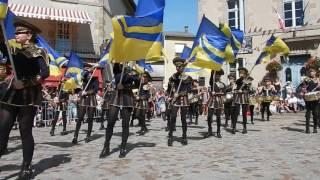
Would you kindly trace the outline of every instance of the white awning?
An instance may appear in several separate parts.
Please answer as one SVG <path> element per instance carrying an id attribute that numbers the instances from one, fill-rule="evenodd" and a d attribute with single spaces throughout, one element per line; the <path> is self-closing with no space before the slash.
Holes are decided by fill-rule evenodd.
<path id="1" fill-rule="evenodd" d="M 23 4 L 9 4 L 9 7 L 12 12 L 17 16 L 32 18 L 43 19 L 53 20 L 60 21 L 71 22 L 85 24 L 89 24 L 93 21 L 90 18 L 88 13 L 83 11 L 78 11 L 62 9 L 44 7 L 40 7 L 27 5 Z"/>

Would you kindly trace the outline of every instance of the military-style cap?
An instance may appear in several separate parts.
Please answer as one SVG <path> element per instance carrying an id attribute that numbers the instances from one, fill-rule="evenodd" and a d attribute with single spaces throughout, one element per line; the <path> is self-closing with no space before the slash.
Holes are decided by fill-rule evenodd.
<path id="1" fill-rule="evenodd" d="M 271 81 L 271 78 L 269 76 L 265 76 L 267 77 L 264 77 L 264 81 Z"/>
<path id="2" fill-rule="evenodd" d="M 185 65 L 185 59 L 183 59 L 179 57 L 175 57 L 173 60 L 173 63 L 176 67 L 180 67 Z"/>
<path id="3" fill-rule="evenodd" d="M 230 74 L 228 75 L 228 79 L 232 79 L 230 78 L 235 79 L 237 78 L 233 75 L 231 74 Z"/>
<path id="4" fill-rule="evenodd" d="M 142 72 L 142 76 L 147 78 L 149 80 L 147 81 L 152 81 L 152 77 L 151 76 L 148 72 L 144 72 L 143 74 Z"/>
<path id="5" fill-rule="evenodd" d="M 248 74 L 248 70 L 246 68 L 242 67 L 238 68 L 239 73 L 240 72 L 245 72 L 243 73 Z"/>
<path id="6" fill-rule="evenodd" d="M 32 24 L 19 18 L 17 18 L 15 19 L 13 24 L 16 29 L 16 32 L 23 31 L 30 31 L 31 33 L 40 34 L 41 32 L 41 30 Z"/>
<path id="7" fill-rule="evenodd" d="M 213 75 L 215 71 L 216 75 L 220 75 L 220 76 L 224 75 L 224 72 L 222 68 L 221 70 L 217 71 L 212 70 L 211 72 Z"/>

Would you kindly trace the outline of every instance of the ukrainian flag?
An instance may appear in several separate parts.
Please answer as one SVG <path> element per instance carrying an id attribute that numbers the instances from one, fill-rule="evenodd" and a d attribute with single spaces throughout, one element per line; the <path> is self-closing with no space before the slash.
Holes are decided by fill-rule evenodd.
<path id="1" fill-rule="evenodd" d="M 1 20 L 5 19 L 7 14 L 8 8 L 8 0 L 0 0 L 0 18 Z"/>
<path id="2" fill-rule="evenodd" d="M 72 90 L 76 88 L 80 88 L 82 85 L 82 74 L 84 66 L 83 62 L 77 54 L 73 52 L 70 53 L 69 61 L 67 65 L 67 69 L 65 75 L 66 78 L 70 78 L 64 83 L 63 89 L 66 90 Z"/>
<path id="3" fill-rule="evenodd" d="M 163 28 L 164 1 L 165 0 L 161 0 L 163 6 L 157 7 L 157 9 L 151 8 L 151 12 L 147 11 L 143 11 L 142 16 L 131 17 L 129 16 L 118 16 L 113 18 L 112 22 L 114 34 L 114 38 L 113 42 L 111 46 L 110 55 L 111 59 L 118 63 L 120 62 L 137 61 L 143 59 L 147 60 L 156 58 L 161 57 L 162 44 L 163 38 L 162 34 Z M 139 1 L 138 7 L 145 7 L 147 10 L 152 3 L 144 3 L 145 1 L 141 1 L 142 5 Z M 156 2 L 155 0 L 147 2 Z"/>
<path id="4" fill-rule="evenodd" d="M 255 64 L 256 65 L 263 63 L 265 63 L 269 62 L 271 58 L 269 53 L 267 52 L 262 52 L 259 56 Z"/>
<path id="5" fill-rule="evenodd" d="M 282 54 L 286 56 L 289 54 L 290 50 L 286 43 L 281 39 L 272 35 L 268 41 L 266 47 L 265 46 L 264 51 L 268 52 L 271 56 L 274 56 L 278 54 Z"/>
<path id="6" fill-rule="evenodd" d="M 229 44 L 227 45 L 225 53 L 226 53 L 226 58 L 227 62 L 232 63 L 233 63 L 242 45 L 244 39 L 244 35 L 243 31 L 234 29 L 235 30 L 231 30 L 229 26 L 227 24 L 223 23 L 222 23 L 218 26 L 220 26 L 220 30 L 229 38 Z"/>
<path id="7" fill-rule="evenodd" d="M 223 63 L 226 57 L 225 54 L 226 47 L 229 42 L 229 38 L 216 26 L 208 19 L 205 17 L 203 17 L 195 40 L 193 46 L 191 54 L 191 62 L 196 66 L 213 70 L 217 71 L 221 69 Z"/>
<path id="8" fill-rule="evenodd" d="M 195 74 L 200 72 L 204 69 L 203 68 L 196 66 L 195 67 L 192 63 L 188 63 L 188 65 L 184 68 L 184 72 L 190 74 Z M 180 56 L 182 59 L 188 59 L 191 52 L 191 48 L 190 48 L 186 46 L 185 45 L 182 53 Z"/>
<path id="9" fill-rule="evenodd" d="M 103 68 L 104 67 L 105 67 L 108 62 L 110 58 L 110 49 L 112 42 L 112 38 L 108 41 L 107 45 L 102 54 L 102 56 L 99 62 L 98 63 L 99 67 Z"/>
<path id="10" fill-rule="evenodd" d="M 50 71 L 50 75 L 54 76 L 58 76 L 61 75 L 61 70 L 62 66 L 68 62 L 68 61 L 65 57 L 61 56 L 48 44 L 44 38 L 39 35 L 38 34 L 36 38 L 37 44 L 37 46 L 41 47 L 47 50 L 49 57 L 50 61 L 49 65 Z"/>

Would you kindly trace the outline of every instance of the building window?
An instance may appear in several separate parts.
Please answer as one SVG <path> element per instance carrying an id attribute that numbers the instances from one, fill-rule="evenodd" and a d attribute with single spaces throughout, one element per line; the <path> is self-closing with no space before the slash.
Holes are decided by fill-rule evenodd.
<path id="1" fill-rule="evenodd" d="M 177 43 L 176 45 L 175 43 L 175 55 L 176 57 L 180 57 L 183 51 L 184 47 L 186 44 L 181 43 Z"/>
<path id="2" fill-rule="evenodd" d="M 226 3 L 228 3 L 228 23 L 230 27 L 231 28 L 235 29 L 239 29 L 240 27 L 240 15 L 239 4 L 239 0 L 230 0 Z"/>
<path id="3" fill-rule="evenodd" d="M 246 60 L 242 58 L 238 58 L 235 62 L 236 63 L 230 63 L 229 66 L 229 74 L 235 76 L 237 78 L 239 78 L 238 68 L 242 67 L 246 67 L 245 61 Z"/>
<path id="4" fill-rule="evenodd" d="M 291 83 L 292 81 L 292 73 L 291 68 L 287 68 L 285 71 L 286 82 L 290 81 Z"/>
<path id="5" fill-rule="evenodd" d="M 61 53 L 65 53 L 70 51 L 72 46 L 71 42 L 72 37 L 71 39 L 72 32 L 71 34 L 71 24 L 67 23 L 63 23 L 59 22 L 57 23 L 56 40 L 56 46 L 55 46 L 57 51 Z"/>
<path id="6" fill-rule="evenodd" d="M 285 27 L 291 27 L 302 26 L 304 23 L 304 13 L 303 4 L 303 0 L 284 0 L 284 11 L 285 23 Z"/>

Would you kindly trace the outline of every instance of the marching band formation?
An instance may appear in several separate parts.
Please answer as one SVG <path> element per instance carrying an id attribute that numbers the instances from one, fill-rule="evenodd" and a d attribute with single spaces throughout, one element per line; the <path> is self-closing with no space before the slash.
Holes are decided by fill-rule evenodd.
<path id="1" fill-rule="evenodd" d="M 225 120 L 224 127 L 226 128 L 230 125 L 232 134 L 236 134 L 238 117 L 242 115 L 242 133 L 247 134 L 247 116 L 250 111 L 251 124 L 254 124 L 254 107 L 260 104 L 261 116 L 262 120 L 270 121 L 270 102 L 280 100 L 278 85 L 266 75 L 257 88 L 253 87 L 252 83 L 253 79 L 246 68 L 239 68 L 239 79 L 232 75 L 228 75 L 228 85 L 222 82 L 221 77 L 226 75 L 223 70 L 211 72 L 209 91 L 200 90 L 198 82 L 183 72 L 187 63 L 185 59 L 176 57 L 173 61 L 177 71 L 170 77 L 166 92 L 160 91 L 165 100 L 162 99 L 164 110 L 163 117 L 167 122 L 168 139 L 167 146 L 172 146 L 174 141 L 173 134 L 176 129 L 176 120 L 179 112 L 182 126 L 182 145 L 188 145 L 187 134 L 188 124 L 192 125 L 195 116 L 194 124 L 198 125 L 200 111 L 204 107 L 208 108 L 207 114 L 205 108 L 202 113 L 207 115 L 208 131 L 203 138 L 215 137 L 222 138 L 222 123 L 223 113 Z M 12 49 L 11 53 L 13 57 L 19 80 L 12 79 L 7 82 L 6 76 L 10 70 L 7 62 L 0 65 L 1 78 L 6 77 L 1 81 L 0 128 L 0 156 L 6 154 L 9 135 L 16 119 L 18 120 L 22 139 L 23 157 L 22 169 L 19 175 L 22 178 L 32 177 L 31 163 L 34 149 L 34 142 L 32 132 L 32 127 L 37 109 L 41 104 L 43 94 L 41 84 L 42 80 L 49 76 L 47 52 L 35 45 L 33 41 L 35 34 L 39 33 L 39 29 L 28 23 L 19 20 L 15 23 L 16 31 L 16 39 L 22 44 L 23 48 Z M 130 119 L 133 126 L 132 113 L 139 121 L 140 130 L 136 133 L 142 137 L 149 131 L 146 124 L 146 114 L 148 120 L 152 116 L 148 109 L 149 103 L 153 96 L 149 84 L 152 80 L 149 73 L 140 74 L 131 68 L 123 64 L 115 63 L 113 67 L 114 81 L 108 82 L 103 90 L 103 102 L 100 122 L 101 124 L 100 130 L 105 129 L 105 141 L 99 158 L 104 158 L 110 154 L 110 143 L 116 121 L 122 119 L 122 138 L 119 158 L 125 157 L 127 153 L 127 143 L 129 136 Z M 99 89 L 98 79 L 92 76 L 94 68 L 86 67 L 82 77 L 84 83 L 82 89 L 75 90 L 79 96 L 77 108 L 78 114 L 74 136 L 71 142 L 77 144 L 81 125 L 87 116 L 88 129 L 85 142 L 89 143 L 92 139 L 91 134 L 93 126 L 94 114 L 97 104 L 96 95 Z M 303 94 L 306 102 L 306 133 L 310 133 L 310 119 L 312 113 L 313 123 L 313 133 L 317 133 L 320 112 L 319 97 L 320 87 L 318 74 L 320 69 L 311 63 L 307 68 L 307 76 L 301 83 L 299 87 L 299 93 Z M 59 116 L 62 111 L 63 129 L 60 135 L 66 135 L 68 96 L 71 92 L 65 92 L 59 88 L 54 99 L 55 109 L 55 114 L 50 133 L 51 137 L 55 135 L 55 129 Z M 213 133 L 212 126 L 214 117 L 216 121 L 216 134 Z M 0 50 L 5 54 L 9 53 L 2 45 Z M 133 89 L 138 89 L 137 95 L 133 95 Z M 107 121 L 107 128 L 104 127 L 104 121 Z M 187 115 L 189 115 L 189 123 L 187 123 Z"/>

